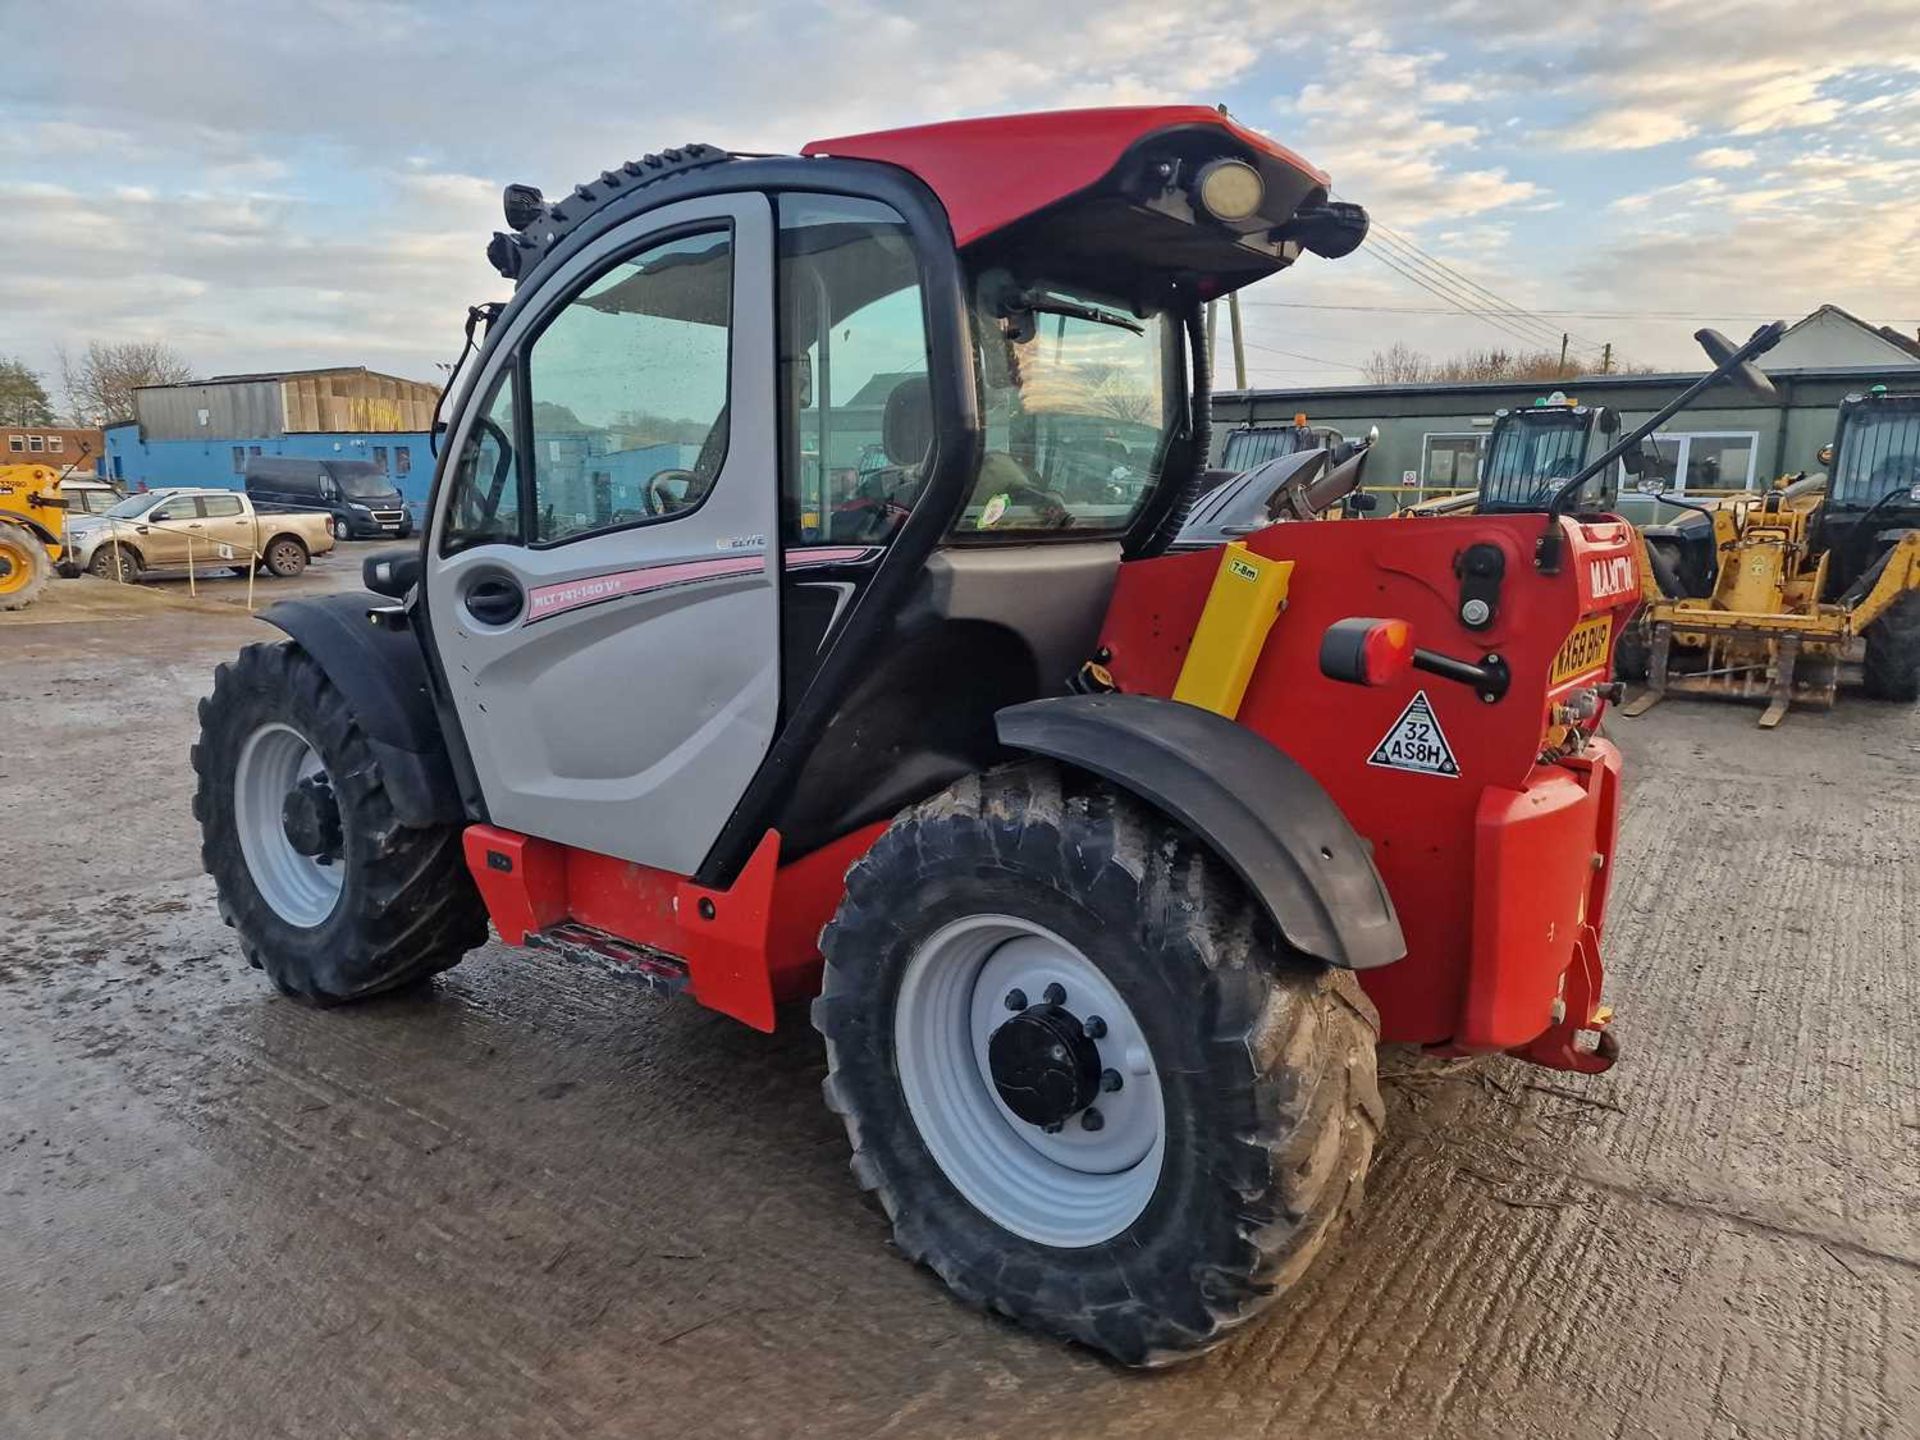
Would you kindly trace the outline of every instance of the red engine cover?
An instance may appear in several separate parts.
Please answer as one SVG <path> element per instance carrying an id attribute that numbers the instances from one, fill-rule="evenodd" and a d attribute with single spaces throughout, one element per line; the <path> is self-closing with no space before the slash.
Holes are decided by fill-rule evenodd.
<path id="1" fill-rule="evenodd" d="M 1554 659 L 1582 618 L 1608 613 L 1616 631 L 1637 599 L 1637 561 L 1630 526 L 1563 522 L 1566 542 L 1557 574 L 1541 574 L 1533 561 L 1543 522 L 1539 516 L 1474 517 L 1278 524 L 1246 541 L 1257 554 L 1296 561 L 1286 603 L 1251 676 L 1237 720 L 1304 764 L 1371 844 L 1409 943 L 1405 960 L 1361 975 L 1383 1018 L 1383 1038 L 1488 1050 L 1522 1046 L 1552 1026 L 1556 996 L 1572 1003 L 1566 973 L 1575 965 L 1583 932 L 1597 939 L 1614 836 L 1617 754 L 1603 739 L 1591 739 L 1583 759 L 1539 765 L 1553 704 L 1605 679 L 1611 644 L 1556 682 Z M 1103 636 L 1114 678 L 1124 691 L 1170 696 L 1221 559 L 1218 549 L 1123 565 Z M 1328 625 L 1353 616 L 1405 619 L 1418 646 L 1472 662 L 1497 653 L 1512 669 L 1505 698 L 1486 704 L 1468 686 L 1418 671 L 1379 689 L 1337 682 L 1320 674 L 1317 653 Z M 1498 546 L 1505 573 L 1494 623 L 1477 633 L 1461 623 L 1457 559 L 1474 543 Z M 1568 1018 L 1577 1027 L 1593 1017 L 1585 1010 Z"/>

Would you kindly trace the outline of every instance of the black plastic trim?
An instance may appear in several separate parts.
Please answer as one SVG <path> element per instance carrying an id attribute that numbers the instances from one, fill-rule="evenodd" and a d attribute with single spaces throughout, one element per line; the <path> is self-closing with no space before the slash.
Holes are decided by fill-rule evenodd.
<path id="1" fill-rule="evenodd" d="M 344 696 L 351 712 L 381 760 L 402 822 L 411 825 L 450 823 L 467 814 L 421 647 L 410 632 L 372 624 L 364 596 L 344 594 L 283 601 L 265 611 L 261 618 L 285 633 L 312 657 Z"/>
<path id="2" fill-rule="evenodd" d="M 1189 828 L 1241 877 L 1292 947 L 1327 964 L 1358 970 L 1390 965 L 1407 953 L 1401 926 L 1368 848 L 1315 778 L 1296 761 L 1252 732 L 1208 710 L 1151 696 L 1107 694 L 1042 699 L 1002 710 L 996 715 L 999 738 L 1008 747 L 1050 757 L 1102 776 Z"/>

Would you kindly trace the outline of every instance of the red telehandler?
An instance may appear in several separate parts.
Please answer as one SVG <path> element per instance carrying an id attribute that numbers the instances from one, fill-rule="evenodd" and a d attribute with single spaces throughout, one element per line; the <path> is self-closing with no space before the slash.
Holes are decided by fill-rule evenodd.
<path id="1" fill-rule="evenodd" d="M 1600 958 L 1620 794 L 1618 753 L 1598 732 L 1613 637 L 1641 591 L 1632 529 L 1602 513 L 1478 515 L 1412 524 L 1275 524 L 1222 547 L 1176 548 L 1210 449 L 1202 308 L 1310 252 L 1348 254 L 1367 226 L 1307 161 L 1206 107 L 1015 115 L 824 140 L 783 158 L 687 146 L 609 170 L 556 201 L 514 186 L 489 255 L 514 282 L 456 390 L 421 546 L 369 560 L 364 596 L 293 600 L 267 614 L 289 636 L 219 670 L 194 754 L 205 861 L 245 955 L 285 993 L 327 1004 L 384 992 L 449 967 L 489 938 L 583 961 L 771 1030 L 780 1002 L 810 999 L 860 1184 L 879 1195 L 900 1246 L 971 1302 L 1148 1366 L 1203 1349 L 1293 1285 L 1355 1208 L 1383 1120 L 1374 1053 L 1382 1039 L 1596 1073 L 1614 1061 Z"/>

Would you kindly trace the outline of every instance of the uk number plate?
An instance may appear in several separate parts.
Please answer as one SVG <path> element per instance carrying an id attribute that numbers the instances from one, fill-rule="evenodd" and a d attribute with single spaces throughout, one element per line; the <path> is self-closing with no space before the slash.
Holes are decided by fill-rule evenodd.
<path id="1" fill-rule="evenodd" d="M 1602 614 L 1580 621 L 1571 632 L 1557 654 L 1552 667 L 1550 685 L 1557 686 L 1605 665 L 1608 656 L 1612 622 L 1612 614 Z"/>

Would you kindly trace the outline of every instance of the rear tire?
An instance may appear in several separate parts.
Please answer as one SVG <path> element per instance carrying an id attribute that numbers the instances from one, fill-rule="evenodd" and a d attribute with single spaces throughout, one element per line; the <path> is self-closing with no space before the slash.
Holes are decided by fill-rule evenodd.
<path id="1" fill-rule="evenodd" d="M 365 998 L 447 969 L 487 939 L 486 911 L 464 862 L 459 825 L 410 828 L 398 822 L 371 748 L 345 700 L 310 655 L 291 642 L 251 645 L 216 671 L 213 693 L 199 704 L 201 735 L 191 754 L 198 781 L 193 809 L 202 831 L 202 864 L 217 882 L 220 916 L 236 930 L 245 957 L 286 994 L 325 1004 Z M 273 788 L 255 789 L 277 765 L 282 775 L 318 776 L 332 797 L 333 859 L 326 865 L 300 852 L 274 822 Z"/>
<path id="2" fill-rule="evenodd" d="M 273 575 L 280 578 L 293 578 L 301 574 L 307 567 L 309 558 L 306 548 L 300 541 L 287 537 L 281 537 L 269 543 L 264 556 L 266 566 Z"/>
<path id="3" fill-rule="evenodd" d="M 1081 773 L 1035 762 L 965 780 L 900 816 L 849 874 L 846 896 L 822 938 L 828 965 L 813 1017 L 828 1050 L 827 1102 L 846 1120 L 858 1182 L 878 1195 L 904 1254 L 931 1267 L 961 1298 L 1139 1365 L 1162 1365 L 1210 1347 L 1293 1285 L 1354 1210 L 1384 1117 L 1375 1074 L 1376 1015 L 1352 976 L 1290 954 L 1237 878 L 1188 831 Z M 1162 1127 L 1141 1185 L 1125 1170 L 1089 1174 L 1060 1146 L 1086 1143 L 1083 1109 L 1055 1131 L 1015 1116 L 985 1062 L 984 1026 L 1003 1027 L 1017 999 L 1081 1021 L 1116 995 L 1139 1036 L 1123 1057 L 1099 1034 L 1100 1093 L 1087 1105 L 1119 1104 L 1137 1082 L 1156 1086 Z M 1002 964 L 1042 935 L 1070 958 L 1060 999 L 1007 991 Z M 908 1024 L 936 979 L 956 998 L 953 1024 L 973 1037 L 946 1046 L 957 1058 L 943 1070 L 930 1062 L 942 1030 Z M 951 940 L 987 925 L 971 952 Z M 1127 1086 L 1108 1102 L 1109 1066 Z M 969 1157 L 990 1151 L 1003 1157 L 996 1170 Z"/>
<path id="4" fill-rule="evenodd" d="M 1906 703 L 1920 701 L 1920 593 L 1909 592 L 1899 596 L 1885 612 L 1866 628 L 1863 679 L 1864 690 L 1871 698 Z"/>
<path id="5" fill-rule="evenodd" d="M 0 611 L 21 610 L 34 603 L 50 576 L 51 564 L 46 550 L 37 537 L 16 526 L 0 524 Z"/>
<path id="6" fill-rule="evenodd" d="M 1614 677 L 1619 680 L 1634 683 L 1645 682 L 1649 672 L 1651 648 L 1644 609 L 1636 610 L 1623 629 L 1615 645 L 1614 660 Z"/>

